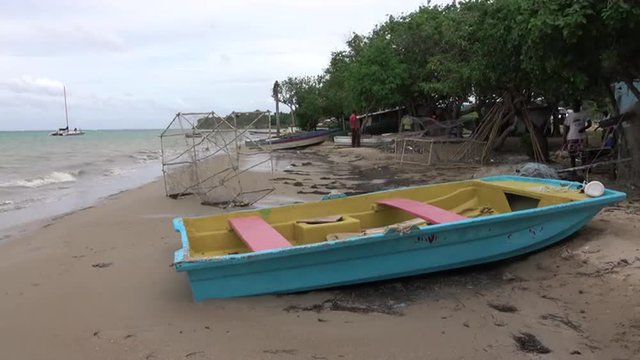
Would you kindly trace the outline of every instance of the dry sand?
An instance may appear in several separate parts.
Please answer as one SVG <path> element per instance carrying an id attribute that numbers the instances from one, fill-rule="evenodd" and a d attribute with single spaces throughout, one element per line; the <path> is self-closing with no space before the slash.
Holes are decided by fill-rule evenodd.
<path id="1" fill-rule="evenodd" d="M 179 241 L 170 224 L 172 217 L 209 214 L 220 210 L 200 205 L 195 198 L 174 200 L 163 197 L 162 183 L 157 182 L 117 195 L 96 206 L 51 221 L 46 226 L 33 228 L 0 246 L 0 359 L 489 359 L 640 359 L 640 244 L 637 237 L 639 219 L 637 200 L 607 209 L 571 239 L 535 254 L 491 265 L 431 275 L 302 294 L 193 302 L 185 274 L 177 274 L 170 265 Z M 333 149 L 326 146 L 278 156 L 280 164 L 291 165 L 274 180 L 277 191 L 262 204 L 312 200 L 331 190 L 358 192 L 407 185 L 469 178 L 479 169 L 467 166 L 421 169 L 396 167 L 388 156 L 371 149 Z M 531 334 L 525 341 L 532 354 L 519 349 L 513 337 Z"/>

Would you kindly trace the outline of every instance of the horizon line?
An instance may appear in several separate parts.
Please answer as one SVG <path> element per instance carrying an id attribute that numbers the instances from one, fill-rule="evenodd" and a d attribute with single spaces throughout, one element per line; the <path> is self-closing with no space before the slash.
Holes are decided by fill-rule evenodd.
<path id="1" fill-rule="evenodd" d="M 111 131 L 134 130 L 163 130 L 164 127 L 160 128 L 92 128 L 94 129 L 79 128 L 79 130 L 86 131 Z M 0 132 L 22 132 L 31 131 L 38 132 L 43 131 L 47 132 L 56 131 L 49 129 L 0 129 Z"/>

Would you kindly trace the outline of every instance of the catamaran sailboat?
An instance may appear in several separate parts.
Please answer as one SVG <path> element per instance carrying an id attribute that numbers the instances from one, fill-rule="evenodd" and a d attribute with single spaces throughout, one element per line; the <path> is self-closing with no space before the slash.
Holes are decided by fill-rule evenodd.
<path id="1" fill-rule="evenodd" d="M 75 128 L 72 130 L 69 129 L 68 111 L 67 106 L 66 91 L 66 87 L 63 87 L 64 97 L 65 112 L 66 126 L 65 128 L 60 128 L 57 130 L 48 134 L 51 136 L 71 136 L 84 135 L 84 132 L 82 130 Z"/>

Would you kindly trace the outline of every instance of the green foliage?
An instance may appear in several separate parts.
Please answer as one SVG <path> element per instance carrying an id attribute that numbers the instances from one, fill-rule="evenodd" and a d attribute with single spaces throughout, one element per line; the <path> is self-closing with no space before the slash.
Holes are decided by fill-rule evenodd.
<path id="1" fill-rule="evenodd" d="M 298 103 L 298 107 L 296 120 L 297 126 L 303 129 L 308 130 L 314 129 L 316 125 L 321 119 L 320 117 L 323 112 L 323 103 L 324 99 L 321 95 L 321 79 L 309 77 L 305 79 L 304 86 L 300 88 L 297 95 Z"/>
<path id="2" fill-rule="evenodd" d="M 390 17 L 367 34 L 353 34 L 346 43 L 346 49 L 333 53 L 327 68 L 320 77 L 290 78 L 282 82 L 283 94 L 282 101 L 301 117 L 298 124 L 310 128 L 322 117 L 343 118 L 354 109 L 361 113 L 399 105 L 405 105 L 411 112 L 430 111 L 437 107 L 448 109 L 450 116 L 458 116 L 463 103 L 471 98 L 488 105 L 507 94 L 531 100 L 545 100 L 550 103 L 570 102 L 575 98 L 591 98 L 599 102 L 608 95 L 610 85 L 614 82 L 640 78 L 640 41 L 635 40 L 640 31 L 640 2 L 629 0 L 467 0 L 444 6 L 428 5 L 400 17 Z"/>
<path id="3" fill-rule="evenodd" d="M 228 116 L 223 119 L 221 118 L 205 117 L 198 119 L 196 128 L 201 129 L 230 129 L 234 126 L 241 128 L 250 126 L 254 128 L 268 128 L 269 124 L 269 116 L 266 114 L 261 117 L 256 121 L 256 119 L 262 112 L 256 109 L 256 112 L 242 113 L 238 113 L 234 123 L 233 116 Z M 291 113 L 282 112 L 280 115 L 280 122 L 282 127 L 286 127 L 291 126 L 292 122 Z M 275 130 L 276 124 L 276 118 L 274 114 L 271 114 L 271 125 Z"/>

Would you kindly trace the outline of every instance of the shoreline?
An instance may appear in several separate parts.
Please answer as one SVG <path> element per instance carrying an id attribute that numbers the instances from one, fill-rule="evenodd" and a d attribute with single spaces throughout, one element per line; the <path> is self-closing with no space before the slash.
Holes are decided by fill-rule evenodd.
<path id="1" fill-rule="evenodd" d="M 40 218 L 34 219 L 21 223 L 15 224 L 5 228 L 0 228 L 0 246 L 5 243 L 12 242 L 18 237 L 27 235 L 35 231 L 43 229 L 67 217 L 77 213 L 101 206 L 107 202 L 117 200 L 118 197 L 132 191 L 152 185 L 155 183 L 162 182 L 162 178 L 157 178 L 141 185 L 137 185 L 127 189 L 120 190 L 114 193 L 95 199 L 92 204 L 78 208 L 50 215 Z"/>
<path id="2" fill-rule="evenodd" d="M 22 233 L 23 229 L 31 227 L 35 223 L 45 223 L 55 219 L 60 216 L 64 216 L 74 212 L 93 207 L 115 195 L 147 185 L 154 182 L 162 180 L 162 175 L 157 174 L 156 164 L 143 164 L 132 174 L 112 182 L 102 183 L 96 186 L 99 188 L 91 194 L 83 194 L 77 198 L 62 199 L 54 202 L 34 203 L 27 207 L 3 212 L 2 215 L 12 224 L 8 226 L 0 226 L 0 242 L 15 237 L 16 233 Z"/>
<path id="3" fill-rule="evenodd" d="M 634 329 L 640 325 L 640 301 L 636 296 L 640 288 L 640 253 L 635 236 L 639 222 L 638 207 L 633 201 L 606 209 L 577 234 L 555 246 L 519 258 L 484 266 L 381 282 L 287 295 L 193 301 L 187 279 L 171 266 L 174 251 L 180 248 L 180 241 L 170 224 L 175 216 L 197 216 L 232 210 L 203 206 L 195 196 L 175 200 L 165 197 L 161 180 L 109 196 L 93 207 L 69 213 L 0 245 L 0 346 L 5 357 L 13 359 L 241 359 L 323 359 L 461 359 L 530 359 L 532 355 L 518 350 L 512 335 L 528 332 L 550 349 L 553 358 L 569 358 L 580 352 L 580 359 L 633 358 L 640 352 L 640 339 Z M 288 201 L 320 200 L 320 193 L 331 191 L 372 191 L 381 188 L 468 178 L 476 169 L 434 167 L 422 170 L 397 167 L 383 159 L 387 156 L 368 149 L 336 150 L 324 147 L 294 155 L 284 154 L 279 161 L 289 164 L 283 171 L 274 173 L 274 195 Z M 25 337 L 35 346 L 23 346 Z"/>

